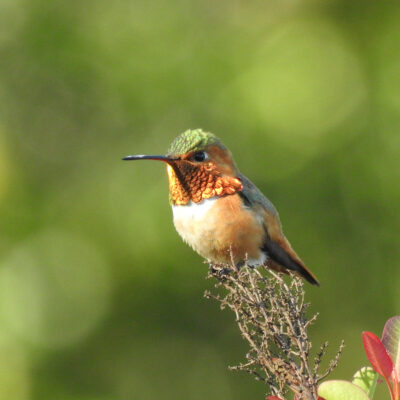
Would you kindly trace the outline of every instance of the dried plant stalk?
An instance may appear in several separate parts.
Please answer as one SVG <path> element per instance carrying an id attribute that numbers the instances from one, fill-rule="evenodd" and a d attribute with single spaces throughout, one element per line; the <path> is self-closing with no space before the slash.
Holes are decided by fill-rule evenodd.
<path id="1" fill-rule="evenodd" d="M 336 356 L 325 372 L 319 373 L 321 361 L 327 346 L 327 342 L 323 345 L 314 360 L 313 367 L 310 362 L 310 352 L 312 345 L 307 332 L 308 328 L 316 319 L 317 314 L 308 319 L 306 313 L 309 303 L 305 303 L 305 293 L 302 279 L 292 274 L 289 284 L 279 274 L 263 268 L 255 269 L 245 266 L 239 270 L 234 266 L 229 267 L 222 265 L 210 264 L 208 278 L 212 278 L 217 280 L 215 287 L 225 289 L 222 294 L 215 294 L 208 291 L 204 294 L 208 298 L 212 298 L 220 302 L 222 309 L 227 307 L 235 313 L 237 323 L 244 339 L 248 342 L 250 349 L 246 356 L 247 362 L 230 368 L 234 370 L 246 371 L 269 386 L 271 394 L 283 398 L 288 389 L 295 393 L 300 400 L 316 400 L 318 383 L 328 375 L 337 365 L 343 347 L 342 343 Z"/>

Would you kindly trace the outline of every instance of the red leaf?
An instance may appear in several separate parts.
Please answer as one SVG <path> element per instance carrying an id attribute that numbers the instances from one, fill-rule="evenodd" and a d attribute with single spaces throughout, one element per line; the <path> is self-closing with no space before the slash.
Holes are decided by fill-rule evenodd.
<path id="1" fill-rule="evenodd" d="M 363 332 L 362 337 L 364 348 L 367 356 L 372 366 L 376 372 L 382 376 L 387 380 L 391 377 L 394 367 L 392 359 L 391 359 L 379 338 L 371 332 Z"/>

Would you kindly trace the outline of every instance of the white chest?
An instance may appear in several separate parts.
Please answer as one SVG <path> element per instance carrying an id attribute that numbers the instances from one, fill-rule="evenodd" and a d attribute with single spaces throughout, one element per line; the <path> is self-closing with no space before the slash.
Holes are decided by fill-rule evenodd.
<path id="1" fill-rule="evenodd" d="M 209 248 L 211 244 L 206 242 L 213 240 L 213 234 L 215 222 L 215 213 L 210 213 L 217 199 L 213 198 L 211 199 L 205 199 L 199 203 L 190 202 L 185 205 L 178 205 L 172 206 L 174 224 L 176 229 L 185 242 L 186 242 L 198 252 L 202 255 L 207 258 L 207 254 L 204 254 L 203 248 Z"/>
<path id="2" fill-rule="evenodd" d="M 173 214 L 173 218 L 180 221 L 187 220 L 188 223 L 203 221 L 206 215 L 214 205 L 216 200 L 215 197 L 211 199 L 206 199 L 199 203 L 195 203 L 191 201 L 186 205 L 173 205 L 172 208 Z"/>

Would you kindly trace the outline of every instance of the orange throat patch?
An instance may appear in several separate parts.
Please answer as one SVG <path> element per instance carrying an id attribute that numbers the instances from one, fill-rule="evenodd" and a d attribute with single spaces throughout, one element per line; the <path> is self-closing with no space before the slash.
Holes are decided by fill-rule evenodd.
<path id="1" fill-rule="evenodd" d="M 230 195 L 242 190 L 243 186 L 239 178 L 228 176 L 222 176 L 216 169 L 215 165 L 211 163 L 201 166 L 197 166 L 187 163 L 183 163 L 180 165 L 167 165 L 167 171 L 169 180 L 170 200 L 173 205 L 185 205 L 191 201 L 199 204 L 203 199 L 207 199 L 218 196 Z"/>

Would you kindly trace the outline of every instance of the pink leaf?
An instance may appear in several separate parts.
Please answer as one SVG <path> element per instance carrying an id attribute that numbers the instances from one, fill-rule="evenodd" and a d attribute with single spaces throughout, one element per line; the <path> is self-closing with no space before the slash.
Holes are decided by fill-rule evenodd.
<path id="1" fill-rule="evenodd" d="M 386 323 L 383 331 L 382 338 L 382 342 L 387 352 L 391 358 L 394 364 L 394 369 L 396 376 L 398 382 L 400 379 L 400 316 L 396 316 L 389 319 Z"/>
<path id="2" fill-rule="evenodd" d="M 275 396 L 269 396 L 265 399 L 268 400 L 283 400 Z"/>
<path id="3" fill-rule="evenodd" d="M 385 378 L 385 380 L 390 379 L 394 367 L 393 362 L 379 338 L 371 332 L 363 332 L 362 336 L 364 348 L 367 356 L 372 366 L 376 372 Z"/>

